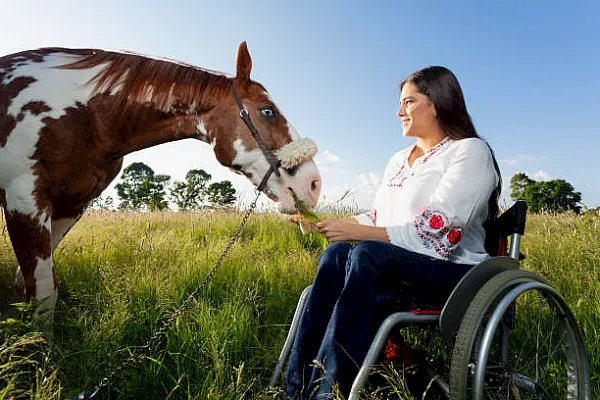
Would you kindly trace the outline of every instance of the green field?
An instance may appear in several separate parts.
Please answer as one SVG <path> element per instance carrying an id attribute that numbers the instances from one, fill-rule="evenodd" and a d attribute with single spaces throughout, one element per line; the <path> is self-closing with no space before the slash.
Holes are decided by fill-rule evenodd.
<path id="1" fill-rule="evenodd" d="M 28 322 L 30 311 L 9 306 L 19 296 L 13 284 L 16 262 L 5 228 L 0 242 L 0 399 L 25 398 L 66 398 L 96 384 L 149 338 L 157 327 L 187 298 L 217 259 L 241 219 L 241 214 L 230 212 L 198 213 L 142 213 L 90 212 L 74 227 L 54 255 L 60 286 L 52 350 L 33 333 Z M 300 292 L 311 282 L 319 255 L 325 244 L 319 237 L 304 236 L 282 216 L 271 214 L 252 215 L 238 242 L 210 283 L 168 332 L 167 339 L 151 357 L 119 374 L 99 398 L 164 399 L 274 399 L 276 393 L 266 387 L 280 350 Z M 584 217 L 571 215 L 553 216 L 531 215 L 521 249 L 528 255 L 521 267 L 539 272 L 565 297 L 584 331 L 592 365 L 593 393 L 600 393 L 600 337 L 600 216 L 589 214 Z M 431 353 L 447 352 L 447 347 L 439 347 Z"/>

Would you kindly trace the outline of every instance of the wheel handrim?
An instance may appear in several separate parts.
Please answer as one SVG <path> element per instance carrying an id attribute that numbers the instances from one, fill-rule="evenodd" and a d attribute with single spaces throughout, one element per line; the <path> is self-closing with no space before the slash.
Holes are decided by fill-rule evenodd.
<path id="1" fill-rule="evenodd" d="M 483 333 L 480 337 L 480 348 L 473 367 L 473 389 L 475 399 L 491 398 L 524 399 L 578 398 L 581 391 L 581 372 L 577 367 L 582 364 L 580 346 L 572 329 L 569 312 L 561 298 L 551 287 L 541 282 L 528 282 L 511 289 L 499 302 L 487 321 L 482 324 Z M 492 343 L 502 341 L 510 344 L 507 349 L 490 353 Z M 510 307 L 516 307 L 517 320 L 505 314 L 512 312 Z M 531 308 L 532 304 L 537 311 L 526 310 L 525 306 Z M 510 340 L 501 336 L 509 334 Z M 502 333 L 502 329 L 498 330 L 501 325 L 506 333 Z"/>

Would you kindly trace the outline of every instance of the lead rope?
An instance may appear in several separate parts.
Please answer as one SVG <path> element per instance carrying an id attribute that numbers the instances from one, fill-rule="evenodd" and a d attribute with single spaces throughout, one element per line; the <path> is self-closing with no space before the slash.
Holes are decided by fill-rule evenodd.
<path id="1" fill-rule="evenodd" d="M 69 400 L 77 400 L 92 399 L 105 387 L 126 367 L 135 363 L 139 362 L 150 354 L 153 349 L 159 344 L 161 339 L 172 324 L 192 302 L 200 291 L 206 286 L 222 263 L 239 236 L 250 215 L 255 208 L 261 192 L 273 170 L 269 169 L 265 177 L 256 190 L 257 194 L 225 249 L 215 264 L 196 288 L 176 311 L 164 323 L 143 346 L 136 349 L 130 357 L 123 362 L 108 375 L 100 380 L 93 390 L 89 390 L 73 397 Z"/>

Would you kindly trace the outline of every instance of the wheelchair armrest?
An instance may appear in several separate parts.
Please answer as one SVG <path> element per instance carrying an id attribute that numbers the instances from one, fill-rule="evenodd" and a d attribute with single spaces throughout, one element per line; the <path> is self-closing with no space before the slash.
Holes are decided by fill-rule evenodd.
<path id="1" fill-rule="evenodd" d="M 443 307 L 439 322 L 439 327 L 441 332 L 444 337 L 450 340 L 456 335 L 463 317 L 471 302 L 481 287 L 491 278 L 497 274 L 506 270 L 519 268 L 518 261 L 510 257 L 494 257 L 483 262 L 472 268 L 458 283 Z"/>

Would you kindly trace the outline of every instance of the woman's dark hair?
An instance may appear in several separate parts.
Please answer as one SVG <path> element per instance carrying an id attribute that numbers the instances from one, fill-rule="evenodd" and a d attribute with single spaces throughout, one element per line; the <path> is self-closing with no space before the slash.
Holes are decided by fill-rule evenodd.
<path id="1" fill-rule="evenodd" d="M 431 66 L 414 72 L 400 84 L 400 91 L 407 82 L 415 85 L 419 92 L 427 96 L 434 105 L 438 120 L 442 128 L 451 139 L 458 140 L 473 137 L 480 138 L 468 113 L 463 93 L 457 78 L 449 69 L 439 66 Z M 488 202 L 488 219 L 496 219 L 499 213 L 499 207 L 498 203 L 502 185 L 502 180 L 499 167 L 492 149 L 486 142 L 490 150 L 495 168 L 499 181 Z"/>

